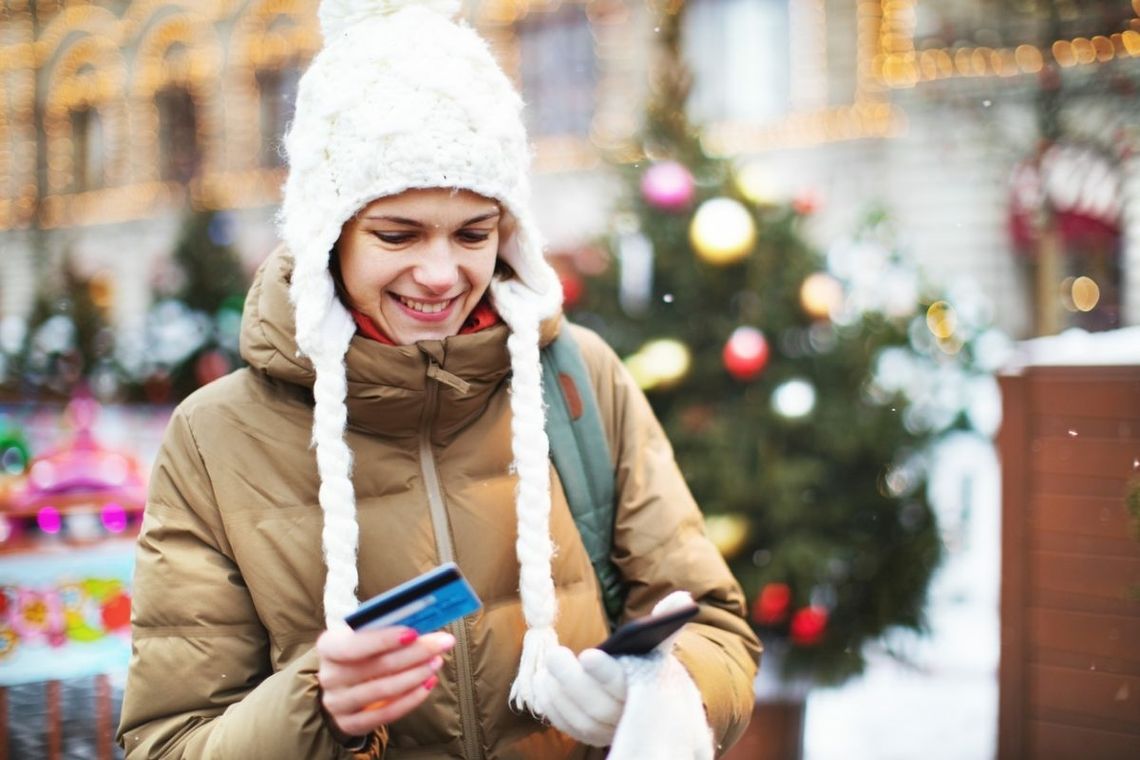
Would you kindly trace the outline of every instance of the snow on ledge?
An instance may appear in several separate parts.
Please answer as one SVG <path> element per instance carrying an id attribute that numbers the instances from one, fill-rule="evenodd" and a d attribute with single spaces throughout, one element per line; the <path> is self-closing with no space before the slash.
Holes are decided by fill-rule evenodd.
<path id="1" fill-rule="evenodd" d="M 1140 326 L 1132 326 L 1111 331 L 1091 333 L 1078 328 L 1071 328 L 1057 335 L 1026 340 L 1017 344 L 1006 371 L 1014 371 L 1025 366 L 1071 366 L 1140 365 Z"/>

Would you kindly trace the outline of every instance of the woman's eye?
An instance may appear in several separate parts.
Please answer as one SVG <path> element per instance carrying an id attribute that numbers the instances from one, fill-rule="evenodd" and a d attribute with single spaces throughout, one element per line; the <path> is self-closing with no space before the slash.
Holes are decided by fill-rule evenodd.
<path id="1" fill-rule="evenodd" d="M 382 232 L 378 231 L 373 233 L 381 241 L 388 244 L 401 244 L 409 242 L 413 237 L 412 233 L 393 232 Z"/>
<path id="2" fill-rule="evenodd" d="M 474 230 L 461 230 L 457 235 L 461 241 L 469 243 L 477 243 L 486 241 L 490 236 L 490 231 Z"/>

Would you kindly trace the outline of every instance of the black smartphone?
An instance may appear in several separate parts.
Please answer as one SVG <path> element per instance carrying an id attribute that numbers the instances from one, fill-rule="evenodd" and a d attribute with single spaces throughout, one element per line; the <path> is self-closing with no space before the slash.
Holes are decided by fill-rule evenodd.
<path id="1" fill-rule="evenodd" d="M 693 603 L 669 612 L 644 617 L 626 623 L 613 632 L 606 640 L 596 647 L 612 656 L 625 655 L 645 655 L 676 631 L 688 621 L 697 615 L 700 607 Z"/>

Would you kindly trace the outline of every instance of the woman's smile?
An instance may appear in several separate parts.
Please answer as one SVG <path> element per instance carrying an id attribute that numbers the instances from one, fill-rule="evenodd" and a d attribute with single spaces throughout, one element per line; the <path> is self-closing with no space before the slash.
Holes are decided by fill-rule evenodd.
<path id="1" fill-rule="evenodd" d="M 430 301 L 418 300 L 399 295 L 394 296 L 399 303 L 412 318 L 428 321 L 440 321 L 446 319 L 450 314 L 451 307 L 456 303 L 457 298 L 452 298 L 440 301 Z"/>

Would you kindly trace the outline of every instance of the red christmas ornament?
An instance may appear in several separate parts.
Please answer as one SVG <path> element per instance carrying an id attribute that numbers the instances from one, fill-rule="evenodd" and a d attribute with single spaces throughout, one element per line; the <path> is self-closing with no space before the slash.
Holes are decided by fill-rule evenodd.
<path id="1" fill-rule="evenodd" d="M 755 623 L 765 626 L 771 626 L 781 623 L 787 616 L 792 596 L 790 587 L 783 583 L 767 583 L 757 597 L 753 606 L 752 616 Z"/>
<path id="2" fill-rule="evenodd" d="M 790 625 L 790 637 L 793 643 L 800 646 L 812 646 L 820 643 L 826 630 L 828 615 L 827 609 L 823 607 L 814 605 L 797 610 L 792 617 Z"/>
<path id="3" fill-rule="evenodd" d="M 584 293 L 585 288 L 583 279 L 574 272 L 560 272 L 559 277 L 563 293 L 563 305 L 568 309 L 572 309 L 577 305 Z"/>
<path id="4" fill-rule="evenodd" d="M 793 200 L 792 207 L 795 213 L 801 216 L 809 216 L 816 212 L 820 209 L 821 203 L 820 199 L 814 192 L 808 191 L 804 191 L 797 195 Z"/>
<path id="5" fill-rule="evenodd" d="M 722 357 L 726 370 L 736 379 L 742 381 L 751 381 L 761 374 L 769 359 L 769 346 L 762 332 L 754 327 L 743 326 L 736 328 L 724 346 Z"/>

